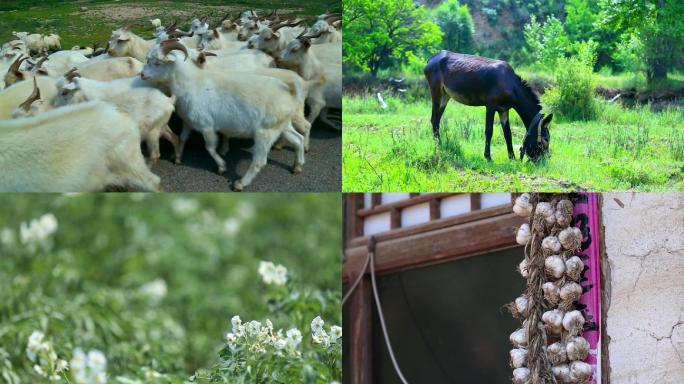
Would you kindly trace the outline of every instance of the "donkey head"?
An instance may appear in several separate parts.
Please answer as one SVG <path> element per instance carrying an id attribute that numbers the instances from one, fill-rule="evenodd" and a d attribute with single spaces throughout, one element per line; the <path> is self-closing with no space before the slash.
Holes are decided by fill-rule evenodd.
<path id="1" fill-rule="evenodd" d="M 531 161 L 536 162 L 548 154 L 550 139 L 550 124 L 554 114 L 550 114 L 546 116 L 538 114 L 532 121 L 526 132 L 523 143 L 520 149 L 520 159 L 523 160 L 525 153 Z"/>

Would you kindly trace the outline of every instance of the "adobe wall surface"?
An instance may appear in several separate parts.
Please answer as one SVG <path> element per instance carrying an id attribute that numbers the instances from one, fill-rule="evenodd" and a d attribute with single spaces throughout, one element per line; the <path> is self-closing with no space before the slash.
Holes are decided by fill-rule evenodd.
<path id="1" fill-rule="evenodd" d="M 605 230 L 606 251 L 610 266 L 610 288 L 606 327 L 609 338 L 610 379 L 612 384 L 633 383 L 684 383 L 684 194 L 610 193 L 604 193 L 602 213 Z"/>

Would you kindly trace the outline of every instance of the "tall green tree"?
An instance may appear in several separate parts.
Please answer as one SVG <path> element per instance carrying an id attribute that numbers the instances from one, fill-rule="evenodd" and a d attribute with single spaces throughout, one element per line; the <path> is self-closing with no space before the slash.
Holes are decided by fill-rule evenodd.
<path id="1" fill-rule="evenodd" d="M 569 36 L 572 41 L 586 41 L 594 37 L 595 27 L 595 23 L 598 18 L 598 8 L 594 9 L 588 0 L 568 0 L 565 5 L 566 16 L 565 23 Z"/>
<path id="2" fill-rule="evenodd" d="M 442 32 L 444 33 L 441 46 L 445 49 L 452 51 L 463 53 L 472 53 L 473 49 L 473 37 L 474 31 L 472 18 L 467 4 L 460 5 L 458 0 L 447 0 L 433 10 L 433 16 L 435 21 L 439 26 Z"/>
<path id="3" fill-rule="evenodd" d="M 649 83 L 666 78 L 668 72 L 677 61 L 681 59 L 684 54 L 684 1 L 680 0 L 602 0 L 600 4 L 604 23 L 615 28 L 624 29 L 632 33 L 636 33 L 643 44 L 643 59 L 646 65 L 646 73 Z"/>
<path id="4" fill-rule="evenodd" d="M 428 16 L 426 9 L 422 6 L 416 7 L 411 0 L 347 0 L 344 5 L 343 20 L 345 27 L 345 37 L 343 41 L 344 63 L 358 66 L 376 76 L 379 70 L 407 62 L 409 58 L 426 53 L 434 49 L 441 42 L 442 33 L 437 25 Z"/>

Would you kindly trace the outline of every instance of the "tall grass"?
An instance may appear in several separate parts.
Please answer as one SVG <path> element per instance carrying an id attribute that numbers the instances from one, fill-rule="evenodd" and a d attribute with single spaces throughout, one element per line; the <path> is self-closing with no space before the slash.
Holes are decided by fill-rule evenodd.
<path id="1" fill-rule="evenodd" d="M 553 122 L 551 129 L 551 157 L 541 164 L 508 160 L 506 148 L 499 122 L 495 120 L 491 163 L 484 160 L 484 108 L 450 103 L 443 117 L 441 128 L 442 144 L 438 145 L 433 138 L 430 123 L 430 103 L 426 100 L 418 102 L 406 102 L 390 97 L 386 98 L 389 108 L 381 110 L 373 97 L 346 97 L 343 102 L 344 115 L 343 191 L 427 191 L 431 190 L 456 191 L 536 190 L 551 191 L 564 191 L 582 189 L 606 191 L 627 189 L 642 191 L 684 190 L 684 109 L 670 108 L 658 113 L 653 113 L 648 105 L 628 109 L 619 105 L 600 102 L 596 119 L 582 122 Z M 517 113 L 511 112 L 510 119 L 516 153 L 525 131 Z"/>

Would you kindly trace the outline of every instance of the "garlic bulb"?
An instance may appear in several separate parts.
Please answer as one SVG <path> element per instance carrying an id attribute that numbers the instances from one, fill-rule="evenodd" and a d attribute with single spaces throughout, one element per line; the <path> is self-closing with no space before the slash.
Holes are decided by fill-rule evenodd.
<path id="1" fill-rule="evenodd" d="M 542 316 L 542 320 L 544 323 L 546 328 L 551 334 L 556 335 L 560 335 L 562 331 L 563 327 L 563 321 L 564 315 L 563 311 L 556 309 L 544 312 Z"/>
<path id="2" fill-rule="evenodd" d="M 544 293 L 544 297 L 546 301 L 555 306 L 559 302 L 560 298 L 560 290 L 557 284 L 553 282 L 547 282 L 542 285 L 542 289 Z"/>
<path id="3" fill-rule="evenodd" d="M 562 342 L 556 342 L 546 347 L 548 357 L 550 362 L 554 365 L 565 363 L 567 360 L 566 347 Z"/>
<path id="4" fill-rule="evenodd" d="M 515 299 L 514 306 L 515 309 L 514 317 L 527 317 L 528 315 L 528 299 L 526 295 L 521 295 L 521 296 Z M 515 316 L 515 312 L 516 313 L 520 316 Z"/>
<path id="5" fill-rule="evenodd" d="M 512 368 L 520 368 L 526 365 L 527 356 L 528 352 L 526 349 L 519 348 L 515 348 L 510 351 L 510 364 Z"/>
<path id="6" fill-rule="evenodd" d="M 577 310 L 575 310 L 565 313 L 562 320 L 563 328 L 568 332 L 570 336 L 576 336 L 582 331 L 584 326 L 585 320 L 581 312 Z"/>
<path id="7" fill-rule="evenodd" d="M 591 365 L 582 361 L 573 361 L 570 365 L 570 372 L 571 380 L 575 380 L 573 382 L 585 383 L 589 379 L 591 378 L 593 371 Z"/>
<path id="8" fill-rule="evenodd" d="M 521 245 L 525 245 L 530 241 L 531 235 L 529 224 L 526 223 L 521 225 L 517 233 L 516 238 L 517 243 Z"/>
<path id="9" fill-rule="evenodd" d="M 535 214 L 542 216 L 548 225 L 552 225 L 555 224 L 555 214 L 554 209 L 551 203 L 545 202 L 539 202 L 536 207 Z"/>
<path id="10" fill-rule="evenodd" d="M 584 269 L 584 264 L 581 259 L 577 256 L 573 256 L 565 261 L 565 273 L 571 280 L 578 281 L 580 280 L 581 274 Z"/>
<path id="11" fill-rule="evenodd" d="M 582 294 L 582 287 L 578 283 L 570 281 L 565 283 L 561 288 L 560 291 L 561 304 L 560 305 L 561 309 L 568 309 L 572 307 L 574 302 L 579 300 L 579 299 Z"/>
<path id="12" fill-rule="evenodd" d="M 569 360 L 585 360 L 589 352 L 590 346 L 588 342 L 585 338 L 581 336 L 577 336 L 569 339 L 566 344 L 566 348 L 567 356 Z"/>
<path id="13" fill-rule="evenodd" d="M 532 211 L 532 205 L 530 202 L 530 193 L 524 193 L 517 197 L 514 204 L 513 209 L 514 213 L 522 217 L 527 218 L 531 217 Z"/>
<path id="14" fill-rule="evenodd" d="M 518 267 L 518 270 L 522 277 L 526 279 L 529 276 L 527 259 L 523 259 L 520 263 Z"/>
<path id="15" fill-rule="evenodd" d="M 542 248 L 545 255 L 550 255 L 559 253 L 561 250 L 561 244 L 558 238 L 554 236 L 548 236 L 543 239 L 542 244 Z"/>
<path id="16" fill-rule="evenodd" d="M 522 368 L 518 368 L 514 369 L 513 374 L 513 383 L 516 384 L 530 384 L 530 372 L 528 368 L 520 367 Z"/>
<path id="17" fill-rule="evenodd" d="M 527 346 L 528 339 L 527 330 L 526 328 L 520 328 L 513 332 L 510 336 L 510 340 L 514 347 L 518 348 Z"/>
<path id="18" fill-rule="evenodd" d="M 571 383 L 570 367 L 566 364 L 560 364 L 562 365 L 557 365 L 552 367 L 552 372 L 554 376 L 558 381 L 560 383 Z"/>
<path id="19" fill-rule="evenodd" d="M 576 227 L 570 227 L 561 231 L 558 236 L 560 243 L 565 250 L 572 251 L 576 251 L 581 248 L 582 234 L 580 229 Z"/>
<path id="20" fill-rule="evenodd" d="M 561 256 L 557 255 L 553 255 L 545 258 L 545 270 L 546 274 L 555 278 L 558 279 L 562 277 L 566 270 L 566 265 Z"/>
<path id="21" fill-rule="evenodd" d="M 569 226 L 572 222 L 573 206 L 572 201 L 565 199 L 559 201 L 556 206 L 555 216 L 557 225 L 564 228 Z"/>

